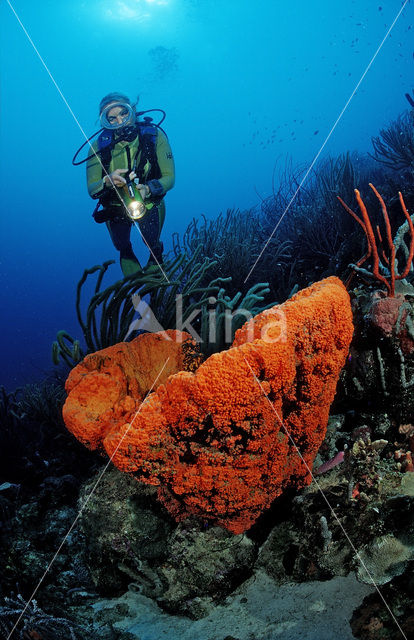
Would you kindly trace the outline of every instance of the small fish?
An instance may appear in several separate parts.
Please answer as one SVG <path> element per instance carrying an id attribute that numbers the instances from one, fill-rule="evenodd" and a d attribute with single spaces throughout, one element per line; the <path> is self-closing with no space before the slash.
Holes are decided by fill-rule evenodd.
<path id="1" fill-rule="evenodd" d="M 312 135 L 317 135 L 319 132 L 319 130 L 314 131 L 314 134 Z"/>

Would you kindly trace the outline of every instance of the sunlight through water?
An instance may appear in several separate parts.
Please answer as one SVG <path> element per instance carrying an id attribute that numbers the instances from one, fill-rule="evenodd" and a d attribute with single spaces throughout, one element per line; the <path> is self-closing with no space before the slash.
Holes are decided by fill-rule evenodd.
<path id="1" fill-rule="evenodd" d="M 141 22 L 148 20 L 152 17 L 150 10 L 151 7 L 166 6 L 169 4 L 169 0 L 131 0 L 127 1 L 119 0 L 116 2 L 105 2 L 105 5 L 111 5 L 105 7 L 103 14 L 106 18 L 119 21 L 130 20 Z"/>

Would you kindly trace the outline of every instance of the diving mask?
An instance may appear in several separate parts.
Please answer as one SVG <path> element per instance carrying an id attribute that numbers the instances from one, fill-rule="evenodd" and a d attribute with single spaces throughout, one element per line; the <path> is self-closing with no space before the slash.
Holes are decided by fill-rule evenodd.
<path id="1" fill-rule="evenodd" d="M 136 117 L 133 107 L 129 104 L 121 102 L 115 102 L 107 105 L 102 111 L 100 117 L 100 123 L 103 128 L 112 130 L 121 128 L 132 125 L 135 125 Z"/>

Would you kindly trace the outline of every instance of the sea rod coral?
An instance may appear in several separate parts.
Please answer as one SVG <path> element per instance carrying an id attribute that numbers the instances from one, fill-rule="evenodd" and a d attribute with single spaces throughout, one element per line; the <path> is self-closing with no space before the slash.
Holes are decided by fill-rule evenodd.
<path id="1" fill-rule="evenodd" d="M 375 235 L 374 230 L 367 210 L 358 190 L 354 190 L 362 215 L 361 219 L 338 195 L 338 199 L 351 216 L 361 225 L 366 236 L 368 245 L 366 254 L 354 265 L 350 265 L 355 271 L 375 278 L 386 286 L 387 294 L 391 298 L 395 296 L 395 281 L 405 279 L 412 268 L 412 263 L 414 255 L 414 225 L 405 205 L 401 192 L 398 193 L 401 206 L 407 222 L 399 230 L 395 240 L 392 239 L 390 221 L 385 202 L 371 182 L 369 185 L 380 202 L 384 222 L 389 255 L 387 257 L 383 245 L 381 233 L 377 225 L 377 239 Z M 396 262 L 397 237 L 400 245 L 405 231 L 410 231 L 410 248 L 406 250 L 406 266 L 399 275 L 396 271 L 397 261 Z M 373 261 L 372 272 L 361 269 L 361 265 L 371 256 Z"/>
<path id="2" fill-rule="evenodd" d="M 310 482 L 309 470 L 325 434 L 330 405 L 333 399 L 339 374 L 347 355 L 353 329 L 349 297 L 341 281 L 333 276 L 302 290 L 285 303 L 262 312 L 239 330 L 230 349 L 211 356 L 194 371 L 181 371 L 165 378 L 141 405 L 142 395 L 137 384 L 132 392 L 122 375 L 123 365 L 116 363 L 116 350 L 109 365 L 99 353 L 88 356 L 87 373 L 83 364 L 72 371 L 67 382 L 68 399 L 64 409 L 64 419 L 69 429 L 90 448 L 104 448 L 119 469 L 133 475 L 139 481 L 157 486 L 159 498 L 177 520 L 192 514 L 239 534 L 251 527 L 258 517 L 287 486 L 302 487 Z M 106 385 L 105 394 L 107 400 L 100 411 L 96 404 L 103 379 Z M 153 380 L 160 363 L 156 354 L 152 369 Z M 93 370 L 92 358 L 99 362 L 98 370 Z M 155 334 L 151 339 L 162 339 Z"/>

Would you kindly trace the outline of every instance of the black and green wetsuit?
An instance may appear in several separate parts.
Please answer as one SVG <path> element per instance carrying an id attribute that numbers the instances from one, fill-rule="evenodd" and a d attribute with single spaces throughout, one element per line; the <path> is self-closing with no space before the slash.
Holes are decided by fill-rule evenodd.
<path id="1" fill-rule="evenodd" d="M 149 188 L 151 193 L 145 202 L 154 204 L 148 210 L 144 217 L 137 222 L 145 242 L 149 248 L 151 253 L 149 262 L 157 261 L 161 263 L 163 246 L 160 240 L 160 235 L 165 217 L 165 205 L 163 200 L 164 194 L 174 186 L 175 176 L 174 160 L 169 142 L 162 130 L 157 129 L 156 134 L 154 162 L 152 167 L 149 159 L 145 157 L 145 148 L 138 134 L 132 141 L 117 141 L 110 152 L 110 160 L 107 170 L 108 175 L 117 169 L 127 169 L 136 166 L 136 172 L 141 183 L 146 184 Z M 95 199 L 99 198 L 103 204 L 106 216 L 106 222 L 114 246 L 120 253 L 121 268 L 125 276 L 139 271 L 141 267 L 138 260 L 133 251 L 130 239 L 130 235 L 132 223 L 125 214 L 121 203 L 114 189 L 105 187 L 102 179 L 106 174 L 97 158 L 93 157 L 87 161 L 87 182 L 89 195 Z M 94 143 L 93 147 L 96 152 L 99 144 Z"/>

